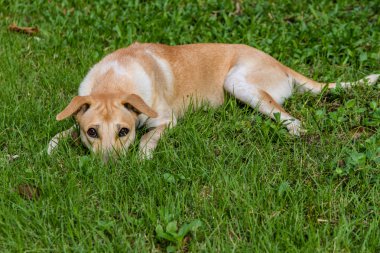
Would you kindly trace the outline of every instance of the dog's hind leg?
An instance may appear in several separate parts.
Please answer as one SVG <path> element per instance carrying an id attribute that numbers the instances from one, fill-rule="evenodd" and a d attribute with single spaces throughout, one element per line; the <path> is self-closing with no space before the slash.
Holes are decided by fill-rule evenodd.
<path id="1" fill-rule="evenodd" d="M 72 127 L 55 135 L 50 141 L 48 145 L 48 147 L 47 152 L 49 156 L 57 146 L 60 140 L 69 136 L 70 136 L 76 131 L 75 126 L 74 124 Z"/>
<path id="2" fill-rule="evenodd" d="M 241 70 L 234 68 L 227 77 L 224 84 L 224 89 L 229 93 L 234 96 L 239 100 L 249 105 L 254 108 L 256 108 L 262 113 L 274 119 L 276 113 L 280 113 L 280 120 L 284 123 L 291 134 L 296 135 L 300 135 L 300 133 L 304 131 L 301 127 L 301 122 L 297 119 L 292 116 L 284 110 L 280 104 L 282 100 L 276 101 L 268 92 L 263 89 L 261 85 L 256 85 L 255 81 L 259 81 L 262 76 L 256 80 L 252 78 L 249 80 L 247 80 L 246 76 Z M 279 97 L 286 97 L 290 96 L 291 92 L 291 87 L 289 87 L 290 91 L 287 90 L 288 88 L 282 90 L 283 95 L 281 94 L 276 94 L 276 98 Z M 284 79 L 277 79 L 280 81 L 286 81 L 286 74 Z"/>

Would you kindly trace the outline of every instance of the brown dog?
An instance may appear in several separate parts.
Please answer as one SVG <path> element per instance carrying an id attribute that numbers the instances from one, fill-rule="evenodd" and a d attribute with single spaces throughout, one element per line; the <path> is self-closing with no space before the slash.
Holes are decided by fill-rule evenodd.
<path id="1" fill-rule="evenodd" d="M 244 45 L 220 44 L 196 44 L 176 46 L 170 46 L 159 44 L 143 44 L 135 43 L 127 48 L 118 50 L 108 55 L 91 69 L 79 87 L 79 93 L 62 112 L 57 115 L 57 120 L 62 120 L 73 115 L 80 126 L 80 136 L 83 143 L 94 152 L 102 154 L 105 161 L 112 154 L 125 150 L 134 141 L 136 129 L 144 125 L 151 130 L 142 137 L 140 144 L 141 155 L 146 158 L 150 158 L 165 128 L 175 126 L 178 118 L 182 116 L 191 102 L 195 107 L 203 101 L 214 107 L 221 105 L 224 101 L 224 90 L 243 102 L 257 108 L 260 112 L 273 118 L 275 113 L 280 113 L 280 117 L 291 134 L 299 135 L 302 130 L 300 121 L 288 114 L 281 106 L 285 99 L 291 96 L 296 85 L 300 91 L 320 92 L 326 84 L 330 88 L 336 87 L 335 83 L 325 84 L 319 83 L 308 78 L 283 65 L 272 57 L 254 48 Z M 353 83 L 339 83 L 343 87 L 349 87 L 353 84 L 374 84 L 380 76 L 375 74 Z M 55 136 L 49 143 L 48 154 L 56 147 L 60 138 L 67 136 L 72 130 L 72 128 Z"/>

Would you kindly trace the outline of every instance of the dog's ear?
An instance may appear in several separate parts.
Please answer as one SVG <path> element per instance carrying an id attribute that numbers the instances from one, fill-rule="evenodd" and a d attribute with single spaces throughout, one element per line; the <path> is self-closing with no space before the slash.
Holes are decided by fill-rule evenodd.
<path id="1" fill-rule="evenodd" d="M 135 94 L 131 94 L 122 99 L 122 103 L 126 108 L 131 109 L 138 113 L 142 113 L 148 116 L 149 117 L 154 118 L 158 117 L 158 115 L 156 111 L 155 111 L 145 103 L 141 97 Z"/>
<path id="2" fill-rule="evenodd" d="M 66 108 L 56 116 L 56 119 L 59 121 L 71 116 L 76 113 L 85 105 L 89 105 L 91 104 L 91 100 L 90 96 L 75 96 Z"/>

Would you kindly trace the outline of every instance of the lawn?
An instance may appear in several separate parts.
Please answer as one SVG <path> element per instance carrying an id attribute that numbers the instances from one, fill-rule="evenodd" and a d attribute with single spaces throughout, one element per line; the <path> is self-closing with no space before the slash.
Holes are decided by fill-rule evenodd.
<path id="1" fill-rule="evenodd" d="M 280 123 L 266 117 L 226 95 L 226 103 L 218 109 L 190 111 L 161 140 L 152 160 L 139 160 L 136 143 L 125 157 L 106 165 L 72 140 L 64 141 L 52 156 L 47 156 L 46 149 L 50 138 L 73 124 L 73 120 L 58 122 L 54 118 L 76 94 L 79 83 L 91 66 L 112 51 L 136 41 L 175 44 L 203 42 L 243 43 L 256 47 L 270 54 L 288 66 L 318 81 L 352 81 L 380 71 L 380 2 L 371 0 L 355 1 L 236 1 L 94 1 L 90 3 L 75 1 L 20 1 L 0 0 L 0 252 L 294 252 L 380 252 L 380 115 L 379 82 L 373 86 L 357 86 L 349 90 L 338 88 L 319 95 L 298 94 L 285 102 L 285 109 L 303 121 L 307 133 L 299 138 L 291 137 Z M 38 27 L 38 34 L 31 35 L 10 31 L 7 27 L 13 23 L 21 26 Z"/>

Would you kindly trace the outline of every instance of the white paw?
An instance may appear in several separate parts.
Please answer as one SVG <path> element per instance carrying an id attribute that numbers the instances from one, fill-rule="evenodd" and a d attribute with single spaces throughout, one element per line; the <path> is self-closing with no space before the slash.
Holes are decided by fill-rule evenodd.
<path id="1" fill-rule="evenodd" d="M 48 145 L 47 152 L 48 156 L 49 154 L 50 156 L 53 151 L 58 145 L 59 140 L 59 136 L 57 133 L 57 135 L 53 137 L 50 141 Z"/>
<path id="2" fill-rule="evenodd" d="M 301 134 L 306 132 L 306 130 L 301 127 L 301 122 L 299 120 L 295 119 L 291 119 L 285 122 L 285 123 L 288 130 L 290 134 L 297 136 L 300 136 Z"/>
<path id="3" fill-rule="evenodd" d="M 60 140 L 69 136 L 75 133 L 75 126 L 73 126 L 67 130 L 64 131 L 56 134 L 50 141 L 48 145 L 47 152 L 48 155 L 52 155 L 51 154 L 58 145 L 58 144 Z"/>
<path id="4" fill-rule="evenodd" d="M 140 159 L 145 160 L 149 160 L 153 158 L 153 153 L 155 146 L 152 147 L 149 143 L 148 143 L 144 145 L 140 145 L 139 154 Z"/>
<path id="5" fill-rule="evenodd" d="M 139 153 L 139 158 L 142 160 L 151 160 L 153 157 L 153 151 L 151 150 L 140 150 Z"/>

